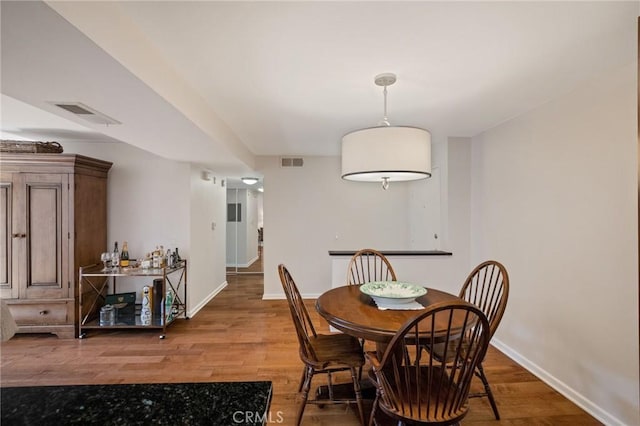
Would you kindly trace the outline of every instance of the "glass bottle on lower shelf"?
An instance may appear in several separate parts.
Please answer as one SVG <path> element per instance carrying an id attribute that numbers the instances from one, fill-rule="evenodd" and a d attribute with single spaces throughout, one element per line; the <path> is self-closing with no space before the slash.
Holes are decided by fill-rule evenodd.
<path id="1" fill-rule="evenodd" d="M 167 323 L 173 320 L 174 315 L 173 314 L 173 295 L 172 291 L 168 290 L 166 294 L 165 303 L 165 311 L 166 323 Z"/>
<path id="2" fill-rule="evenodd" d="M 140 316 L 141 324 L 144 325 L 151 325 L 152 319 L 152 315 L 150 299 L 149 294 L 150 291 L 148 286 L 144 286 L 142 292 L 142 303 Z"/>

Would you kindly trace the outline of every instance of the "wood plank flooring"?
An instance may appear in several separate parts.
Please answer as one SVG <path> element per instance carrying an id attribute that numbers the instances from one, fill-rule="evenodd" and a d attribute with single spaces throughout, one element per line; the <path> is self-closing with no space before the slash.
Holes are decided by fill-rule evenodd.
<path id="1" fill-rule="evenodd" d="M 263 280 L 261 275 L 236 275 L 228 277 L 229 285 L 191 320 L 179 320 L 170 327 L 164 340 L 158 339 L 158 330 L 140 330 L 91 332 L 86 339 L 59 339 L 52 335 L 18 335 L 1 345 L 0 386 L 84 384 L 184 382 L 269 380 L 273 382 L 274 392 L 271 408 L 271 424 L 294 424 L 297 406 L 296 393 L 302 369 L 298 354 L 298 345 L 286 301 L 261 301 Z M 491 348 L 484 365 L 496 397 L 502 417 L 500 422 L 495 421 L 486 398 L 471 399 L 469 416 L 462 423 L 471 425 L 599 425 L 596 420 L 495 349 Z M 338 406 L 319 407 L 308 405 L 302 424 L 351 426 L 359 424 L 354 407 Z M 315 312 L 314 301 L 308 300 L 309 310 L 320 332 L 328 332 L 328 326 Z M 322 384 L 321 375 L 313 383 Z M 337 380 L 349 381 L 345 375 Z"/>

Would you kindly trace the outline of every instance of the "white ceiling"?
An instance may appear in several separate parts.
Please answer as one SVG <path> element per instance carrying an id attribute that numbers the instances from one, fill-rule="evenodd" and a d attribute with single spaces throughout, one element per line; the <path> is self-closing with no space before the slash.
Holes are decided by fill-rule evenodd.
<path id="1" fill-rule="evenodd" d="M 449 136 L 472 136 L 548 101 L 603 72 L 636 61 L 638 2 L 481 2 L 189 2 L 165 1 L 13 3 L 2 1 L 2 130 L 10 135 L 50 140 L 114 138 L 171 158 L 200 163 L 232 175 L 242 176 L 255 167 L 255 155 L 339 155 L 341 135 L 356 129 L 375 125 L 382 117 L 382 90 L 372 82 L 375 75 L 386 71 L 398 74 L 398 82 L 389 88 L 389 118 L 392 123 L 429 128 L 437 141 Z M 87 125 L 47 102 L 72 100 L 84 103 L 124 123 L 118 126 Z M 52 124 L 46 114 L 69 118 Z"/>

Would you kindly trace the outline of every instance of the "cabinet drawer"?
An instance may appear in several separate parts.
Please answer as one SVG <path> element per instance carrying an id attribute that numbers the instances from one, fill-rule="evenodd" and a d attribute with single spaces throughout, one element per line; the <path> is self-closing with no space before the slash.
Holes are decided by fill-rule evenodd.
<path id="1" fill-rule="evenodd" d="M 36 301 L 22 301 L 13 303 L 9 300 L 6 301 L 18 326 L 27 325 L 71 324 L 73 320 L 73 316 L 74 304 L 73 300 L 53 301 L 44 301 L 40 302 Z"/>

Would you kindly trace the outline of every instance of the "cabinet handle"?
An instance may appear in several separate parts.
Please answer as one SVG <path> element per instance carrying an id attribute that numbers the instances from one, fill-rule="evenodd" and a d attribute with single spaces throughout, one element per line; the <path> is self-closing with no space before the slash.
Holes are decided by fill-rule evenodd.
<path id="1" fill-rule="evenodd" d="M 13 236 L 11 237 L 16 238 L 26 238 L 26 234 L 24 233 L 20 234 L 22 233 L 16 233 L 11 235 Z"/>
<path id="2" fill-rule="evenodd" d="M 47 314 L 49 312 L 45 310 L 43 310 L 38 313 L 42 316 L 43 316 Z"/>

